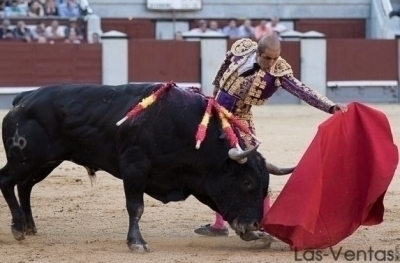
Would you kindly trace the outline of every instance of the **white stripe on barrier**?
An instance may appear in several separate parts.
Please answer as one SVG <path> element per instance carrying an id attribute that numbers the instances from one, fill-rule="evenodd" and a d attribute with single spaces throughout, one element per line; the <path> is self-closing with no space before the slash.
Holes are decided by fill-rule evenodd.
<path id="1" fill-rule="evenodd" d="M 390 86 L 398 86 L 398 81 L 392 80 L 389 80 L 385 81 L 328 81 L 327 84 L 328 87 L 352 87 L 356 86 L 363 87 L 371 87 Z"/>

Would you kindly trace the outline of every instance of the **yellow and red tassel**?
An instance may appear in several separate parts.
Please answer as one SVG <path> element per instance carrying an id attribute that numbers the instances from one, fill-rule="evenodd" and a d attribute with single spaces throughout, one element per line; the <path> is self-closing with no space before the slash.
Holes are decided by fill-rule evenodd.
<path id="1" fill-rule="evenodd" d="M 212 99 L 208 99 L 208 101 L 206 109 L 201 122 L 198 127 L 195 138 L 196 138 L 196 149 L 200 149 L 200 145 L 203 141 L 206 135 L 206 132 L 210 118 L 212 115 L 212 109 L 214 105 L 214 100 Z"/>
<path id="2" fill-rule="evenodd" d="M 232 127 L 228 121 L 228 120 L 221 111 L 218 111 L 218 112 L 223 130 L 227 138 L 229 143 L 230 143 L 231 147 L 236 147 L 237 144 L 238 146 L 238 139 L 232 128 Z"/>
<path id="3" fill-rule="evenodd" d="M 175 84 L 171 82 L 164 85 L 160 88 L 147 97 L 142 99 L 141 102 L 136 105 L 132 110 L 127 113 L 125 117 L 116 123 L 117 126 L 119 126 L 125 121 L 129 118 L 131 118 L 137 115 L 150 106 L 164 94 L 171 88 L 176 85 Z"/>
<path id="4" fill-rule="evenodd" d="M 249 127 L 244 124 L 235 116 L 225 108 L 219 104 L 217 103 L 215 103 L 215 107 L 219 112 L 220 110 L 229 121 L 232 125 L 238 128 L 241 132 L 251 135 L 254 139 L 260 143 L 261 142 L 252 132 L 249 128 Z"/>

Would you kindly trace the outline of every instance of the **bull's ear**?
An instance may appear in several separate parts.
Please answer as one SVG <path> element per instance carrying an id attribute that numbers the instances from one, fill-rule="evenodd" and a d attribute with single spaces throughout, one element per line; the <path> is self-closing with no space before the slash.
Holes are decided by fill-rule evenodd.
<path id="1" fill-rule="evenodd" d="M 258 143 L 256 146 L 248 150 L 243 151 L 238 145 L 236 148 L 232 148 L 228 151 L 228 155 L 231 159 L 236 161 L 241 164 L 243 164 L 247 162 L 247 157 L 258 149 L 259 145 Z"/>

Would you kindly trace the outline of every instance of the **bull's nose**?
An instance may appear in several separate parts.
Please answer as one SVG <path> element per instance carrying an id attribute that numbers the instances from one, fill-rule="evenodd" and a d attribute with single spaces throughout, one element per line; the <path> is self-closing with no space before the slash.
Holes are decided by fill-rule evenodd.
<path id="1" fill-rule="evenodd" d="M 250 231 L 255 231 L 260 230 L 261 226 L 261 223 L 256 221 L 251 223 L 252 222 L 246 223 L 239 223 L 237 218 L 230 223 L 231 228 L 235 230 L 235 231 L 238 235 L 243 234 Z"/>

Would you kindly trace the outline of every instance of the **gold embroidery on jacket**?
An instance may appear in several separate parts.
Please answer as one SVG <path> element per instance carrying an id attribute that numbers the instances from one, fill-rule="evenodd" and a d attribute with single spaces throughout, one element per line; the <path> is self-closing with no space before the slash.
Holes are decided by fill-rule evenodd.
<path id="1" fill-rule="evenodd" d="M 244 39 L 237 40 L 231 47 L 231 52 L 236 56 L 243 56 L 248 54 L 251 53 L 257 49 L 258 44 L 250 39 L 248 38 L 242 38 Z"/>
<path id="2" fill-rule="evenodd" d="M 282 58 L 280 56 L 272 67 L 271 66 L 270 73 L 271 75 L 277 77 L 281 77 L 287 75 L 292 75 L 293 73 L 291 66 Z"/>
<path id="3" fill-rule="evenodd" d="M 224 86 L 222 86 L 225 91 L 229 94 L 243 101 L 243 104 L 260 105 L 264 104 L 265 100 L 262 96 L 263 90 L 267 87 L 267 83 L 264 79 L 266 74 L 262 69 L 256 71 L 253 75 L 247 76 L 246 77 L 238 76 L 238 72 L 234 72 L 226 81 Z"/>
<path id="4" fill-rule="evenodd" d="M 263 90 L 266 88 L 267 84 L 264 78 L 266 74 L 263 70 L 260 69 L 255 73 L 252 85 L 251 85 L 247 96 L 244 101 L 245 104 L 258 105 L 263 105 L 266 99 L 261 97 Z"/>
<path id="5" fill-rule="evenodd" d="M 239 59 L 239 60 L 235 62 L 233 61 L 235 57 L 233 57 L 231 58 L 232 62 L 222 76 L 220 80 L 220 87 L 224 87 L 225 85 L 225 83 L 232 74 L 237 71 L 238 68 L 245 63 L 248 58 L 248 56 L 246 56 Z"/>
<path id="6" fill-rule="evenodd" d="M 251 109 L 244 106 L 248 105 L 260 105 L 264 104 L 265 100 L 262 95 L 264 89 L 268 86 L 265 80 L 266 72 L 260 69 L 254 72 L 254 74 L 244 77 L 238 75 L 238 70 L 249 58 L 257 50 L 257 43 L 249 39 L 240 39 L 233 44 L 230 51 L 232 52 L 233 56 L 231 59 L 232 62 L 223 74 L 219 83 L 219 87 L 224 90 L 229 94 L 237 98 L 238 100 L 237 108 L 242 111 L 243 115 Z"/>

